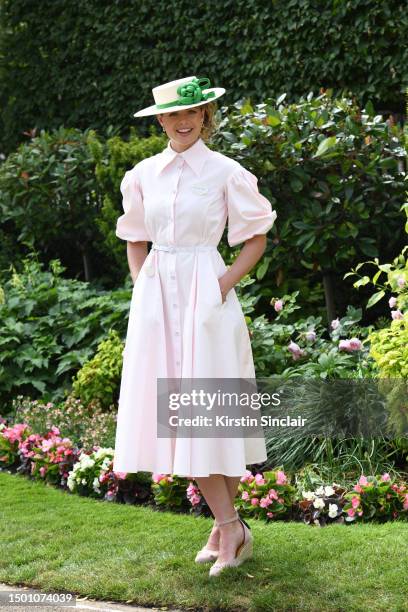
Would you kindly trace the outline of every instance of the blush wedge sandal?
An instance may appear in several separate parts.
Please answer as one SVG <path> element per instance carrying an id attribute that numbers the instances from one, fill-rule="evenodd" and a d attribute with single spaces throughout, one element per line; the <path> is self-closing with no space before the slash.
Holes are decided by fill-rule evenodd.
<path id="1" fill-rule="evenodd" d="M 240 522 L 244 532 L 244 538 L 241 544 L 236 548 L 235 558 L 227 562 L 222 562 L 216 561 L 211 567 L 208 574 L 212 577 L 218 576 L 222 571 L 224 569 L 228 567 L 237 567 L 252 556 L 253 552 L 253 538 L 250 527 L 244 520 L 239 517 L 238 511 L 234 517 L 221 522 L 217 522 L 217 525 L 224 525 L 238 520 Z"/>

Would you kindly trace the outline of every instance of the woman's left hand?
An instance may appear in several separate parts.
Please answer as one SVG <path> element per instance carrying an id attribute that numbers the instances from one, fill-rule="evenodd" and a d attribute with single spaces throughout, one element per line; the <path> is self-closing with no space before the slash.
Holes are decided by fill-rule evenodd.
<path id="1" fill-rule="evenodd" d="M 227 283 L 225 278 L 223 277 L 218 278 L 220 290 L 222 297 L 222 303 L 224 303 L 226 299 L 226 297 L 228 293 L 232 287 Z"/>

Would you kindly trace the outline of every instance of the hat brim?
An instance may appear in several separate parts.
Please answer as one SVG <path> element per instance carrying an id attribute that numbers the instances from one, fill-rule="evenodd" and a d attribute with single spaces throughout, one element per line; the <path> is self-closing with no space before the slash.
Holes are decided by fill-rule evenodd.
<path id="1" fill-rule="evenodd" d="M 208 100 L 193 104 L 185 105 L 175 105 L 164 109 L 160 109 L 155 105 L 150 106 L 143 109 L 133 114 L 134 117 L 142 117 L 146 116 L 162 114 L 200 106 L 207 104 L 214 101 L 225 93 L 226 90 L 223 88 L 212 88 L 203 90 L 203 93 L 215 92 L 213 93 L 216 95 Z"/>

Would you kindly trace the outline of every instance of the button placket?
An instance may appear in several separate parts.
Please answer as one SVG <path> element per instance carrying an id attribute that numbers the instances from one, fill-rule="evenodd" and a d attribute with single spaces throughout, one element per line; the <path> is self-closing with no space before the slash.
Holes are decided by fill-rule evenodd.
<path id="1" fill-rule="evenodd" d="M 177 252 L 169 252 L 170 262 L 170 282 L 171 292 L 172 310 L 173 314 L 172 319 L 172 325 L 174 349 L 176 376 L 177 377 L 181 378 L 181 349 L 180 316 L 176 270 Z M 177 163 L 178 172 L 172 193 L 171 212 L 171 216 L 172 242 L 175 243 L 175 227 L 177 191 L 181 176 L 184 163 L 184 159 L 180 159 Z"/>

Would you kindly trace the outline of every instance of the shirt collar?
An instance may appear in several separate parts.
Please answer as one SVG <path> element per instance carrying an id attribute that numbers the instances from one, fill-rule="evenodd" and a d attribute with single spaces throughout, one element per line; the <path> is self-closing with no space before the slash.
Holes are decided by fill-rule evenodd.
<path id="1" fill-rule="evenodd" d="M 204 163 L 211 152 L 200 137 L 194 144 L 185 151 L 181 153 L 177 153 L 171 146 L 169 140 L 167 147 L 159 154 L 157 162 L 157 175 L 159 175 L 168 164 L 176 158 L 183 158 L 197 176 L 200 176 Z"/>

